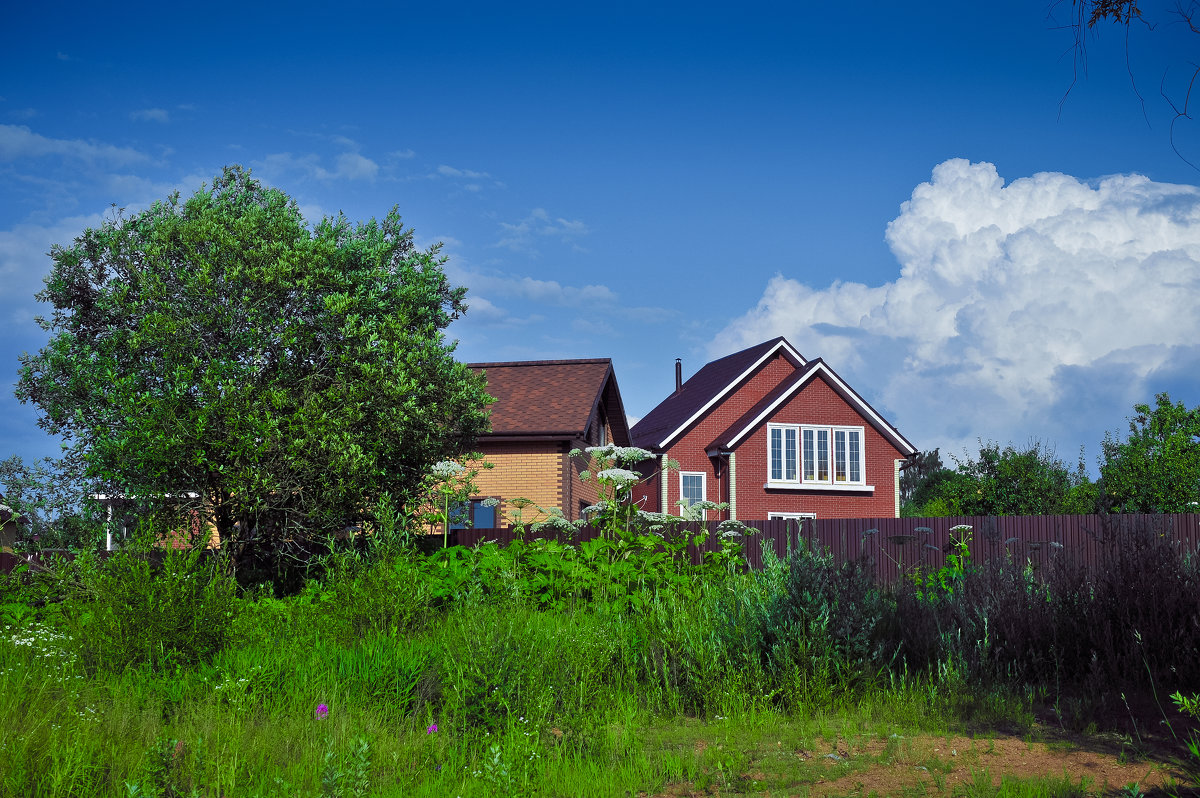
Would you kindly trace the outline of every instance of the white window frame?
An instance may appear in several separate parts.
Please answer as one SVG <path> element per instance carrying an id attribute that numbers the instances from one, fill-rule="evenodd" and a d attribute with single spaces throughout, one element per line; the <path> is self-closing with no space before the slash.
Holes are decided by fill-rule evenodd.
<path id="1" fill-rule="evenodd" d="M 768 511 L 768 520 L 815 520 L 817 516 L 814 512 L 794 512 Z"/>
<path id="2" fill-rule="evenodd" d="M 874 490 L 865 481 L 865 428 L 861 426 L 768 423 L 767 428 L 767 488 L 799 488 L 825 490 Z M 837 439 L 839 434 L 845 435 L 845 480 L 836 480 L 838 462 Z M 819 474 L 819 462 L 814 463 L 821 449 L 820 434 L 824 432 L 826 479 L 805 479 L 806 473 Z M 857 434 L 858 443 L 857 460 L 858 480 L 849 479 L 855 464 L 851 459 L 851 434 Z M 781 480 L 773 471 L 774 442 L 777 438 L 783 449 L 779 454 Z M 806 433 L 812 437 L 813 458 L 809 458 L 805 444 Z M 788 460 L 790 438 L 795 440 L 794 463 Z"/>
<path id="3" fill-rule="evenodd" d="M 705 472 L 688 472 L 680 471 L 679 495 L 681 503 L 687 501 L 684 490 L 684 481 L 685 477 L 700 477 L 701 496 L 698 501 L 702 502 L 707 500 L 707 481 Z M 688 508 L 692 504 L 679 504 L 679 513 L 682 517 Z M 701 520 L 706 520 L 707 511 L 705 511 L 705 518 Z"/>

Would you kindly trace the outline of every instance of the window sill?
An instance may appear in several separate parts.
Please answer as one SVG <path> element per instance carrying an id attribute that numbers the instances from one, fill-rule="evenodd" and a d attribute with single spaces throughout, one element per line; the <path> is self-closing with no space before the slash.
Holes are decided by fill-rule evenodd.
<path id="1" fill-rule="evenodd" d="M 875 487 L 871 485 L 813 483 L 769 481 L 764 485 L 764 489 L 802 491 L 825 491 L 870 493 L 875 491 Z"/>

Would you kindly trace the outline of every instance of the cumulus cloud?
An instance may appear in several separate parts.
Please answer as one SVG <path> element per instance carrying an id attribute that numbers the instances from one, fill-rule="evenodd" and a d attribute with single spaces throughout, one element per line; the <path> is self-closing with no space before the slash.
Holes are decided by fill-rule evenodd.
<path id="1" fill-rule="evenodd" d="M 52 156 L 67 157 L 91 163 L 102 163 L 121 166 L 149 161 L 149 156 L 132 149 L 76 139 L 54 139 L 35 133 L 27 126 L 0 124 L 0 162 L 29 158 Z"/>
<path id="2" fill-rule="evenodd" d="M 574 244 L 575 239 L 588 234 L 589 230 L 586 224 L 580 220 L 571 220 L 561 217 L 552 217 L 544 208 L 535 208 L 523 219 L 514 223 L 500 222 L 504 236 L 493 246 L 506 248 L 519 252 L 536 252 L 536 242 L 540 239 L 557 239 L 563 243 Z"/>
<path id="3" fill-rule="evenodd" d="M 937 165 L 930 181 L 918 186 L 887 229 L 887 240 L 901 267 L 896 279 L 878 287 L 841 281 L 820 289 L 780 274 L 771 280 L 757 306 L 727 326 L 709 346 L 713 357 L 782 334 L 809 357 L 822 356 L 881 409 L 918 446 L 970 447 L 977 437 L 1022 443 L 1033 435 L 1072 449 L 1084 442 L 1095 452 L 1105 430 L 1120 428 L 1133 403 L 1151 395 L 1169 380 L 1182 387 L 1179 363 L 1200 361 L 1200 187 L 1156 183 L 1140 175 L 1113 176 L 1089 183 L 1061 173 L 1041 173 L 1005 184 L 993 165 L 956 159 Z M 1200 403 L 1196 394 L 1183 398 L 1191 405 Z"/>
<path id="4" fill-rule="evenodd" d="M 159 108 L 138 109 L 129 113 L 132 121 L 151 121 L 161 123 L 168 123 L 170 120 L 169 112 L 165 109 Z"/>

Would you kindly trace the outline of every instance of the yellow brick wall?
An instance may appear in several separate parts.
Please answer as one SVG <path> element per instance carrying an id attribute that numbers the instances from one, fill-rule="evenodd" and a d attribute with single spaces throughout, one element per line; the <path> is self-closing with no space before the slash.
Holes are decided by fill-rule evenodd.
<path id="1" fill-rule="evenodd" d="M 475 480 L 477 490 L 474 495 L 480 497 L 494 496 L 501 499 L 497 517 L 506 527 L 517 509 L 509 502 L 516 497 L 527 498 L 543 508 L 556 507 L 565 509 L 569 519 L 578 514 L 563 507 L 563 453 L 561 445 L 553 443 L 534 444 L 486 444 L 480 449 L 486 461 L 493 464 L 493 468 L 480 471 Z M 524 523 L 545 518 L 533 506 L 522 511 Z"/>

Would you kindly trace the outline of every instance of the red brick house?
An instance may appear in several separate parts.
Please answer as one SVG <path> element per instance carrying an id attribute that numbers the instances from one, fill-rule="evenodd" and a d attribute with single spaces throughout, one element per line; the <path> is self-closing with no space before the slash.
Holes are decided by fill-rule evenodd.
<path id="1" fill-rule="evenodd" d="M 706 364 L 686 382 L 682 382 L 680 364 L 676 364 L 676 391 L 631 428 L 634 445 L 652 451 L 659 461 L 642 473 L 659 472 L 667 459 L 677 460 L 681 468 L 662 478 L 653 474 L 637 487 L 634 498 L 646 509 L 680 514 L 679 500 L 693 503 L 703 500 L 730 504 L 720 518 L 760 520 L 776 517 L 899 517 L 899 467 L 918 450 L 820 359 L 807 360 L 782 336 Z"/>
<path id="2" fill-rule="evenodd" d="M 470 520 L 475 528 L 506 526 L 513 513 L 512 498 L 527 498 L 544 508 L 558 507 L 569 521 L 580 517 L 581 509 L 597 502 L 595 483 L 583 483 L 578 476 L 587 464 L 567 455 L 572 449 L 609 444 L 629 447 L 631 438 L 622 401 L 610 358 L 467 364 L 470 368 L 487 376 L 487 392 L 497 400 L 490 407 L 492 431 L 478 438 L 477 448 L 494 468 L 480 471 L 475 480 L 478 491 L 470 503 Z M 481 503 L 487 497 L 501 500 L 498 507 L 488 508 Z M 525 520 L 542 518 L 530 508 L 523 513 Z"/>

